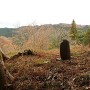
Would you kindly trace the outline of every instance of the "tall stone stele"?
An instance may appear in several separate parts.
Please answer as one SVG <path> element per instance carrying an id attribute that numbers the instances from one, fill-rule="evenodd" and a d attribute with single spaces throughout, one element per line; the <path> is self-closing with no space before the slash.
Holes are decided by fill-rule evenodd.
<path id="1" fill-rule="evenodd" d="M 70 50 L 69 41 L 67 40 L 63 40 L 63 41 L 60 45 L 60 55 L 62 60 L 70 60 L 71 59 Z"/>

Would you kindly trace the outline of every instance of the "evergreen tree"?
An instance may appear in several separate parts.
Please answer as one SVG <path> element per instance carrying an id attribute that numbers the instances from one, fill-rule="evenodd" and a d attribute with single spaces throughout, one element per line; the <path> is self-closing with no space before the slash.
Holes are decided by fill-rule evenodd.
<path id="1" fill-rule="evenodd" d="M 86 32 L 84 41 L 85 45 L 90 45 L 90 30 L 89 28 Z"/>
<path id="2" fill-rule="evenodd" d="M 71 25 L 70 36 L 72 40 L 77 40 L 77 33 L 76 24 L 74 20 L 74 18 Z"/>

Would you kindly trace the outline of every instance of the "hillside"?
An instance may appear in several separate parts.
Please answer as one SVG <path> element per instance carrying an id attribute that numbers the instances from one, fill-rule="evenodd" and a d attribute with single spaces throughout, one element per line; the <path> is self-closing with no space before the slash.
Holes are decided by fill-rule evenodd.
<path id="1" fill-rule="evenodd" d="M 15 28 L 0 28 L 0 36 L 11 37 L 12 37 L 13 34 L 15 34 L 14 30 L 15 32 Z"/>
<path id="2" fill-rule="evenodd" d="M 61 23 L 59 24 L 49 24 L 38 26 L 39 25 L 33 26 L 24 26 L 17 28 L 0 28 L 0 36 L 5 36 L 3 37 L 2 37 L 4 41 L 3 42 L 4 45 L 5 43 L 4 44 L 5 39 L 7 41 L 7 39 L 9 40 L 10 44 L 10 45 L 7 46 L 10 48 L 16 48 L 13 50 L 11 49 L 11 51 L 15 52 L 19 50 L 20 51 L 26 49 L 30 49 L 35 50 L 39 49 L 46 50 L 55 48 L 59 48 L 60 41 L 61 43 L 63 39 L 66 39 L 70 41 L 68 42 L 71 42 L 70 39 L 69 33 L 71 25 L 69 24 Z M 86 31 L 89 27 L 89 25 L 77 25 L 77 31 L 78 29 L 80 31 L 80 35 L 82 41 L 82 34 L 81 32 Z M 4 46 L 3 47 L 2 45 L 3 49 L 5 49 Z M 7 49 L 7 53 L 8 51 L 10 49 Z M 4 38 L 8 38 L 6 39 Z M 11 45 L 12 44 L 14 45 Z M 13 46 L 15 47 L 12 47 Z"/>
<path id="3" fill-rule="evenodd" d="M 34 49 L 38 49 L 40 48 L 45 50 L 46 49 L 58 48 L 60 43 L 63 39 L 68 39 L 70 41 L 69 33 L 71 25 L 69 24 L 59 23 L 61 24 L 53 24 L 55 25 L 49 24 L 38 26 L 24 26 L 16 29 L 16 33 L 12 38 L 13 43 L 21 48 L 28 49 L 26 48 Z M 87 24 L 87 26 L 83 25 L 84 26 L 80 25 L 77 25 L 77 29 L 82 32 L 82 31 L 86 31 L 89 27 Z"/>
<path id="4" fill-rule="evenodd" d="M 15 34 L 16 31 L 17 33 L 17 28 L 19 30 L 23 29 L 29 26 L 21 26 L 23 27 L 15 28 L 0 28 L 0 36 L 11 37 L 13 37 L 11 36 Z M 62 28 L 66 30 L 69 30 L 71 25 L 69 24 L 62 23 L 58 24 L 55 24 L 51 25 L 53 24 L 48 24 L 39 26 L 37 25 L 32 27 L 37 28 L 39 28 L 43 26 L 46 27 L 52 26 L 53 27 L 56 29 L 61 29 Z M 77 25 L 77 28 L 84 30 L 89 28 L 90 26 L 88 25 Z M 21 29 L 19 29 L 19 28 L 20 28 Z"/>
<path id="5" fill-rule="evenodd" d="M 4 52 L 7 54 L 8 54 L 15 51 L 16 47 L 12 42 L 13 41 L 9 38 L 3 37 L 5 36 L 0 36 L 0 47 L 3 51 Z"/>
<path id="6" fill-rule="evenodd" d="M 57 58 L 59 58 L 59 49 L 46 51 L 44 52 L 37 52 L 36 55 L 32 56 L 26 56 L 28 55 L 22 56 L 20 56 L 16 58 L 14 58 L 5 62 L 6 65 L 8 69 L 15 78 L 15 81 L 13 82 L 14 88 L 16 90 L 88 90 L 90 89 L 89 85 L 90 85 L 89 79 L 90 81 L 90 49 L 86 48 L 88 49 L 78 46 L 80 47 L 75 47 L 71 48 L 72 55 L 72 59 L 71 60 L 61 61 L 63 60 L 58 61 Z"/>
<path id="7" fill-rule="evenodd" d="M 0 47 L 6 55 L 10 56 L 11 58 L 7 60 L 5 60 L 5 65 L 10 72 L 15 78 L 10 87 L 7 88 L 12 88 L 11 86 L 13 85 L 13 89 L 8 89 L 11 90 L 89 90 L 90 88 L 90 81 L 89 83 L 90 77 L 90 47 L 80 44 L 76 45 L 77 44 L 72 44 L 73 41 L 70 38 L 69 33 L 71 25 L 69 24 L 58 24 L 54 25 L 48 24 L 49 25 L 33 26 L 26 26 L 20 27 L 14 30 L 11 30 L 11 36 L 0 36 Z M 66 61 L 60 60 L 60 52 L 59 47 L 60 49 L 60 43 L 61 43 L 63 39 L 67 39 L 70 43 L 71 53 L 71 60 L 64 60 Z M 80 32 L 81 37 L 83 40 L 82 33 L 85 31 L 89 28 L 89 26 L 85 26 L 77 25 L 77 28 Z M 27 53 L 28 49 L 30 53 L 30 50 L 34 52 L 32 53 L 34 54 L 30 55 Z"/>

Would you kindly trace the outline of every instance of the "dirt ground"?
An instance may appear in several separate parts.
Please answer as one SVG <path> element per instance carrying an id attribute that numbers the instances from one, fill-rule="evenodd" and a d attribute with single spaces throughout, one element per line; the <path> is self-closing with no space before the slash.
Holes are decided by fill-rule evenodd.
<path id="1" fill-rule="evenodd" d="M 90 50 L 85 49 L 77 47 L 76 47 L 71 50 L 71 55 L 72 59 L 70 60 L 59 60 L 56 58 L 60 58 L 59 51 L 59 49 L 51 50 L 47 51 L 37 52 L 37 54 L 33 56 L 20 56 L 14 59 L 8 60 L 5 62 L 6 66 L 11 73 L 15 78 L 13 85 L 15 90 L 90 90 Z"/>

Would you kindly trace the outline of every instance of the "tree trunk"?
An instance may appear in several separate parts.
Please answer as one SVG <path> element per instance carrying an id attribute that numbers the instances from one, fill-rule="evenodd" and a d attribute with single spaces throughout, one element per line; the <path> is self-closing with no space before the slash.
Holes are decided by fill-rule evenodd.
<path id="1" fill-rule="evenodd" d="M 0 90 L 8 90 L 5 88 L 9 85 L 8 81 L 11 82 L 15 79 L 14 78 L 9 72 L 6 68 L 4 63 L 1 51 L 0 52 Z"/>

